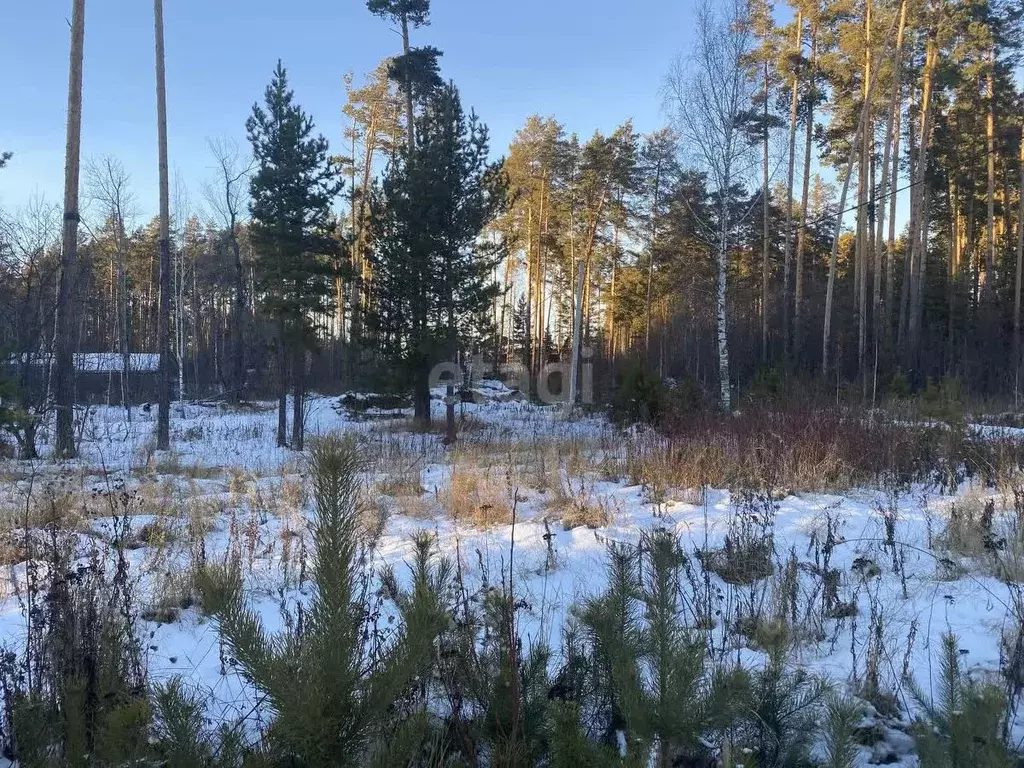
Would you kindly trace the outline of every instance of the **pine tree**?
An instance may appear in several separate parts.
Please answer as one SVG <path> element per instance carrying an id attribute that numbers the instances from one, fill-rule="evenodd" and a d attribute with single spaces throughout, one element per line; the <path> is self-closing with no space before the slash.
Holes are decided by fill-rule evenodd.
<path id="1" fill-rule="evenodd" d="M 488 160 L 488 129 L 472 114 L 467 117 L 454 84 L 434 92 L 416 129 L 420 139 L 409 159 L 398 158 L 384 179 L 381 209 L 375 219 L 375 249 L 371 257 L 379 305 L 377 319 L 390 342 L 388 350 L 402 361 L 413 383 L 415 415 L 420 422 L 429 422 L 429 373 L 439 360 L 454 361 L 462 343 L 479 333 L 498 288 L 491 280 L 492 270 L 500 260 L 501 245 L 481 239 L 481 233 L 506 202 L 501 165 Z"/>
<path id="2" fill-rule="evenodd" d="M 172 362 L 171 355 L 171 271 L 167 125 L 164 40 L 163 0 L 154 0 L 156 73 L 156 88 L 158 123 L 158 161 L 160 228 L 159 251 L 159 276 L 160 294 L 157 325 L 158 348 L 160 357 L 158 377 L 158 413 L 156 431 L 157 450 L 168 450 L 170 446 L 169 422 L 170 412 Z"/>
<path id="3" fill-rule="evenodd" d="M 73 431 L 74 387 L 74 362 L 73 305 L 72 300 L 74 273 L 78 266 L 79 185 L 85 16 L 85 0 L 74 0 L 71 28 L 71 42 L 65 165 L 64 214 L 62 244 L 55 316 L 54 347 L 53 394 L 56 407 L 56 430 L 55 453 L 58 458 L 73 458 L 76 453 Z"/>
<path id="4" fill-rule="evenodd" d="M 389 71 L 390 76 L 402 88 L 406 103 L 407 148 L 409 157 L 413 157 L 416 147 L 416 131 L 414 111 L 414 102 L 425 98 L 440 85 L 437 61 L 442 54 L 434 47 L 412 48 L 410 42 L 410 28 L 418 28 L 429 24 L 430 0 L 367 0 L 367 6 L 370 12 L 383 18 L 388 18 L 399 24 L 403 43 L 403 54 L 391 60 Z"/>
<path id="5" fill-rule="evenodd" d="M 352 443 L 329 437 L 314 447 L 310 469 L 316 510 L 312 525 L 314 592 L 304 613 L 302 633 L 269 636 L 257 613 L 246 604 L 237 572 L 222 587 L 213 578 L 201 577 L 200 587 L 205 604 L 213 607 L 221 634 L 244 674 L 265 697 L 277 716 L 268 735 L 271 765 L 303 765 L 309 768 L 368 765 L 368 755 L 380 765 L 406 765 L 413 755 L 396 753 L 407 741 L 390 738 L 404 726 L 397 702 L 413 702 L 416 679 L 428 675 L 435 642 L 450 618 L 442 599 L 454 570 L 450 562 L 431 557 L 429 537 L 418 539 L 410 592 L 399 591 L 393 575 L 385 572 L 383 582 L 398 609 L 400 620 L 395 636 L 380 655 L 369 656 L 365 638 L 372 630 L 370 597 L 359 588 L 364 575 L 358 570 L 359 458 Z"/>
<path id="6" fill-rule="evenodd" d="M 9 151 L 0 152 L 0 169 L 4 168 L 9 160 L 13 157 L 13 153 Z"/>
<path id="7" fill-rule="evenodd" d="M 332 235 L 331 203 L 341 190 L 340 170 L 329 156 L 327 139 L 314 133 L 313 121 L 294 100 L 283 65 L 279 62 L 265 96 L 265 108 L 256 104 L 246 126 L 257 167 L 250 183 L 252 224 L 251 235 L 254 247 L 258 290 L 264 295 L 265 308 L 277 324 L 278 390 L 278 414 L 277 445 L 287 445 L 286 397 L 288 381 L 288 352 L 292 353 L 290 376 L 294 409 L 291 448 L 303 449 L 303 405 L 306 352 L 315 346 L 314 318 L 326 312 L 331 298 L 331 256 L 339 247 Z"/>

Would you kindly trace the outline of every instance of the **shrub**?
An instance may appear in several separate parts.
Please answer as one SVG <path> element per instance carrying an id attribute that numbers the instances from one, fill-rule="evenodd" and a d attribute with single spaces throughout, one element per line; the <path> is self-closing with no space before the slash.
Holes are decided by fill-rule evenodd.
<path id="1" fill-rule="evenodd" d="M 593 712 L 605 745 L 614 746 L 622 733 L 629 763 L 645 764 L 653 749 L 657 749 L 657 765 L 670 765 L 707 755 L 702 737 L 706 730 L 731 719 L 731 708 L 736 699 L 728 693 L 734 680 L 731 675 L 709 677 L 705 668 L 706 652 L 704 642 L 685 627 L 682 566 L 686 560 L 678 540 L 668 532 L 657 530 L 645 535 L 638 550 L 618 545 L 609 549 L 609 586 L 604 594 L 585 605 L 580 618 L 590 643 L 595 684 L 586 706 Z"/>
<path id="2" fill-rule="evenodd" d="M 656 421 L 660 416 L 665 398 L 665 390 L 662 382 L 640 362 L 630 362 L 620 376 L 613 394 L 611 408 L 611 418 L 615 423 L 626 425 L 638 423 L 650 423 Z"/>
<path id="3" fill-rule="evenodd" d="M 429 664 L 433 644 L 448 622 L 436 595 L 428 557 L 420 556 L 411 594 L 397 603 L 402 622 L 388 644 L 370 655 L 367 640 L 373 634 L 371 597 L 360 586 L 357 536 L 360 463 L 352 443 L 328 437 L 314 445 L 310 468 L 316 513 L 312 525 L 314 591 L 303 614 L 302 631 L 275 637 L 268 635 L 257 613 L 244 602 L 241 580 L 236 578 L 224 595 L 204 596 L 204 603 L 216 608 L 215 616 L 223 638 L 243 673 L 266 698 L 277 716 L 268 734 L 269 758 L 309 766 L 362 765 L 375 754 L 389 749 L 389 734 L 404 725 L 406 719 L 395 703 L 415 698 L 415 681 Z M 398 764 L 402 756 L 392 755 Z"/>
<path id="4" fill-rule="evenodd" d="M 148 751 L 149 706 L 146 694 L 146 673 L 141 642 L 137 633 L 135 597 L 128 576 L 124 544 L 131 534 L 124 519 L 116 520 L 113 547 L 107 551 L 94 550 L 86 562 L 75 562 L 73 543 L 51 528 L 49 542 L 29 569 L 25 609 L 31 617 L 23 654 L 9 649 L 0 671 L 0 687 L 4 700 L 0 712 L 0 739 L 6 752 L 26 766 L 120 764 L 141 758 Z"/>
<path id="5" fill-rule="evenodd" d="M 1005 693 L 999 687 L 975 682 L 962 670 L 958 639 L 953 634 L 945 634 L 942 639 L 939 694 L 938 701 L 930 699 L 917 684 L 911 681 L 910 690 L 920 710 L 914 730 L 922 768 L 1007 768 L 1018 765 L 1003 736 L 1003 727 L 1008 713 Z"/>

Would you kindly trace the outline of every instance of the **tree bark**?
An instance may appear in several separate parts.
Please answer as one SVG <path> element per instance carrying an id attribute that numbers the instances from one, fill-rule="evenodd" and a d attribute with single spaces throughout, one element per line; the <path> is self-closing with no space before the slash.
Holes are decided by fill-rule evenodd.
<path id="1" fill-rule="evenodd" d="M 169 235 L 169 217 L 168 157 L 163 12 L 163 0 L 154 0 L 158 137 L 160 217 L 159 248 L 159 270 L 160 292 L 158 316 L 159 373 L 158 392 L 157 449 L 166 450 L 170 448 L 169 429 L 169 416 L 171 393 L 170 299 L 171 283 L 171 269 Z"/>
<path id="2" fill-rule="evenodd" d="M 57 458 L 73 458 L 76 454 L 73 430 L 74 404 L 74 349 L 72 303 L 74 276 L 77 266 L 77 241 L 79 220 L 79 185 L 85 14 L 85 0 L 73 0 L 66 137 L 64 206 L 61 255 L 54 329 L 55 363 L 52 382 L 56 413 L 55 454 Z"/>
<path id="3" fill-rule="evenodd" d="M 925 186 L 932 122 L 933 100 L 933 78 L 938 59 L 938 46 L 933 33 L 926 44 L 926 58 L 923 72 L 920 133 L 914 165 L 914 192 L 917 199 L 916 220 L 912 212 L 911 240 L 912 244 L 910 304 L 907 328 L 906 360 L 909 368 L 915 367 L 918 359 L 923 307 L 924 280 L 926 275 L 926 262 L 928 243 L 928 199 Z"/>
<path id="4" fill-rule="evenodd" d="M 799 359 L 802 354 L 803 338 L 803 330 L 802 326 L 804 293 L 804 259 L 807 218 L 810 190 L 811 165 L 813 141 L 815 86 L 815 72 L 817 48 L 817 22 L 811 28 L 811 53 L 809 61 L 808 84 L 808 108 L 806 118 L 802 193 L 799 225 L 796 244 L 794 306 L 793 329 L 793 343 L 795 356 Z"/>
<path id="5" fill-rule="evenodd" d="M 304 450 L 304 407 L 306 364 L 306 350 L 302 343 L 296 345 L 294 355 L 292 375 L 293 387 L 293 402 L 292 449 L 300 452 Z"/>
<path id="6" fill-rule="evenodd" d="M 792 337 L 790 329 L 790 299 L 792 248 L 792 216 L 794 200 L 795 155 L 799 100 L 799 67 L 794 64 L 788 147 L 787 199 L 784 220 L 783 291 L 782 300 L 782 320 L 784 356 L 788 363 L 792 354 Z M 802 51 L 803 20 L 802 9 L 799 9 L 796 20 L 795 44 L 794 48 L 799 61 Z"/>
<path id="7" fill-rule="evenodd" d="M 987 244 L 985 262 L 985 276 L 982 284 L 983 298 L 990 297 L 994 289 L 996 254 L 995 211 L 996 161 L 995 112 L 995 86 L 994 81 L 995 59 L 995 51 L 993 47 L 989 54 L 989 64 L 986 75 L 986 87 L 988 99 L 988 105 L 986 126 L 987 166 Z"/>
<path id="8" fill-rule="evenodd" d="M 881 176 L 882 185 L 878 199 L 878 212 L 877 233 L 875 241 L 876 268 L 875 315 L 875 342 L 877 347 L 882 336 L 888 339 L 890 334 L 889 319 L 892 296 L 892 282 L 893 242 L 895 238 L 895 207 L 897 191 L 899 148 L 899 123 L 903 49 L 906 27 L 907 5 L 904 1 L 901 5 L 894 64 L 893 81 L 888 113 Z M 887 202 L 890 210 L 890 241 L 885 251 L 885 298 L 879 309 L 879 298 L 878 283 L 881 279 L 882 261 Z M 890 162 L 893 171 L 890 176 Z"/>
<path id="9" fill-rule="evenodd" d="M 646 362 L 650 367 L 650 343 L 652 312 L 652 296 L 655 256 L 658 232 L 657 227 L 658 210 L 660 202 L 660 188 L 662 168 L 662 158 L 658 157 L 656 161 L 652 208 L 650 225 L 651 235 L 647 276 L 645 313 L 645 352 Z"/>
<path id="10" fill-rule="evenodd" d="M 717 345 L 719 369 L 720 405 L 723 411 L 727 413 L 731 412 L 731 387 L 727 332 L 727 296 L 728 236 L 728 205 L 727 192 L 731 181 L 728 167 L 720 196 L 720 220 L 719 245 L 717 263 L 716 313 Z"/>
<path id="11" fill-rule="evenodd" d="M 571 359 L 567 406 L 567 413 L 571 414 L 577 403 L 578 397 L 578 384 L 582 339 L 583 301 L 583 297 L 585 274 L 582 265 L 576 264 L 577 277 L 574 298 L 574 304 Z"/>
<path id="12" fill-rule="evenodd" d="M 1020 182 L 1018 208 L 1015 281 L 1014 294 L 1013 343 L 1014 355 L 1015 392 L 1018 391 L 1021 363 L 1021 322 L 1022 278 L 1024 274 L 1024 129 L 1022 129 L 1019 158 L 1020 162 Z"/>
<path id="13" fill-rule="evenodd" d="M 284 318 L 279 316 L 277 334 L 277 379 L 278 413 L 276 437 L 276 443 L 278 447 L 287 447 L 288 443 L 287 426 L 287 404 L 288 372 L 285 325 Z"/>
<path id="14" fill-rule="evenodd" d="M 768 365 L 769 319 L 769 279 L 770 221 L 769 164 L 769 101 L 770 95 L 769 66 L 767 58 L 764 63 L 763 88 L 763 118 L 764 122 L 763 130 L 762 185 L 762 212 L 763 218 L 762 247 L 761 336 L 761 360 L 763 365 Z"/>
<path id="15" fill-rule="evenodd" d="M 874 147 L 874 129 L 870 87 L 872 76 L 871 28 L 872 20 L 872 0 L 865 0 L 865 43 L 863 93 L 867 116 L 862 125 L 863 134 L 861 144 L 860 168 L 858 174 L 858 215 L 857 249 L 859 256 L 859 278 L 857 287 L 858 303 L 858 375 L 862 383 L 862 394 L 866 400 L 868 384 L 867 349 L 868 314 L 867 310 L 868 274 L 871 261 L 870 244 L 873 240 L 873 234 L 870 230 L 869 213 L 873 194 L 869 168 Z"/>
<path id="16" fill-rule="evenodd" d="M 232 363 L 233 375 L 233 390 L 232 399 L 236 401 L 240 400 L 245 389 L 246 376 L 245 365 L 245 311 L 246 299 L 243 266 L 234 213 L 231 216 L 229 237 L 232 250 L 234 266 L 234 299 L 232 307 L 233 341 Z"/>

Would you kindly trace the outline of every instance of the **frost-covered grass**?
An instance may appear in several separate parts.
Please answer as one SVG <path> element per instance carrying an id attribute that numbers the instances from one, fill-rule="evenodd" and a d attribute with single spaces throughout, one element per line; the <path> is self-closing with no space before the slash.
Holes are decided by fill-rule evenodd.
<path id="1" fill-rule="evenodd" d="M 902 759 L 908 747 L 899 735 L 915 708 L 904 682 L 913 677 L 929 695 L 935 685 L 942 634 L 957 634 L 965 667 L 996 682 L 1017 660 L 1011 652 L 1024 619 L 1024 478 L 1001 466 L 992 487 L 959 475 L 958 468 L 938 464 L 915 475 L 875 472 L 876 481 L 829 492 L 793 492 L 798 477 L 814 486 L 814 472 L 858 482 L 870 474 L 850 465 L 849 446 L 821 444 L 820 429 L 806 427 L 817 442 L 779 447 L 779 434 L 765 433 L 757 464 L 746 457 L 741 429 L 727 439 L 701 439 L 696 430 L 667 439 L 646 429 L 615 430 L 598 416 L 568 420 L 559 411 L 492 395 L 486 402 L 460 406 L 463 428 L 459 445 L 445 448 L 438 434 L 417 432 L 408 419 L 355 418 L 330 398 L 312 397 L 307 410 L 307 435 L 353 435 L 364 459 L 364 535 L 375 540 L 370 572 L 409 562 L 416 532 L 430 531 L 441 553 L 457 559 L 466 593 L 476 596 L 510 579 L 521 607 L 517 625 L 525 645 L 544 643 L 557 651 L 569 615 L 605 587 L 608 544 L 639 545 L 645 531 L 662 528 L 678 536 L 686 553 L 686 622 L 702 631 L 712 657 L 760 664 L 771 649 L 785 645 L 793 663 L 825 674 L 878 710 L 879 736 L 869 745 L 876 759 Z M 155 412 L 99 407 L 83 413 L 81 457 L 73 463 L 9 463 L 0 508 L 5 543 L 0 548 L 0 635 L 15 651 L 25 636 L 24 600 L 31 556 L 43 546 L 48 525 L 73 538 L 79 555 L 108 557 L 115 529 L 123 546 L 127 520 L 131 574 L 142 612 L 149 675 L 155 682 L 181 675 L 203 691 L 213 719 L 247 717 L 255 729 L 266 723 L 251 690 L 226 657 L 214 625 L 196 601 L 191 577 L 197 563 L 240 562 L 248 595 L 269 628 L 290 627 L 296 605 L 308 597 L 308 524 L 311 512 L 305 457 L 273 446 L 276 413 L 267 403 L 245 408 L 181 404 L 172 411 L 172 452 L 155 453 L 151 437 Z M 732 488 L 717 488 L 698 481 L 700 473 L 731 480 Z"/>

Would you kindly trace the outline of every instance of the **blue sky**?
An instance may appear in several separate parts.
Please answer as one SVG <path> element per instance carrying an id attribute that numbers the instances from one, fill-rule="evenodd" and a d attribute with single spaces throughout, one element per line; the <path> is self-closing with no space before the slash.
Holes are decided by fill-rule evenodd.
<path id="1" fill-rule="evenodd" d="M 689 46 L 694 6 L 689 0 L 433 0 L 433 25 L 414 33 L 413 44 L 431 44 L 443 50 L 442 73 L 460 86 L 464 99 L 492 129 L 492 149 L 500 154 L 529 114 L 553 115 L 585 138 L 596 129 L 609 131 L 629 117 L 644 133 L 664 124 L 659 87 L 673 57 Z M 400 41 L 388 23 L 366 12 L 364 0 L 165 0 L 170 156 L 172 171 L 183 179 L 194 202 L 200 202 L 202 181 L 212 175 L 207 138 L 232 137 L 244 143 L 244 123 L 254 101 L 259 100 L 278 57 L 285 61 L 297 98 L 340 153 L 345 72 L 354 71 L 357 81 L 382 58 L 397 51 Z M 4 71 L 0 150 L 15 151 L 14 160 L 0 175 L 0 206 L 16 209 L 37 193 L 56 203 L 61 200 L 69 35 L 70 0 L 21 0 L 5 10 L 0 32 L 0 71 Z M 156 146 L 152 6 L 147 0 L 87 0 L 82 158 L 115 155 L 128 169 L 141 216 L 148 217 L 156 210 Z"/>

